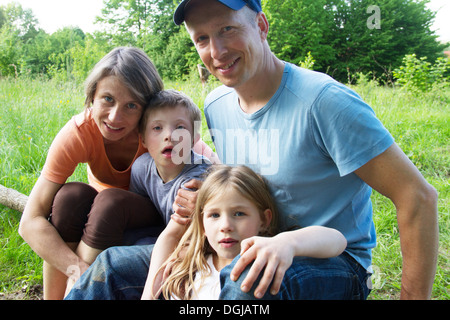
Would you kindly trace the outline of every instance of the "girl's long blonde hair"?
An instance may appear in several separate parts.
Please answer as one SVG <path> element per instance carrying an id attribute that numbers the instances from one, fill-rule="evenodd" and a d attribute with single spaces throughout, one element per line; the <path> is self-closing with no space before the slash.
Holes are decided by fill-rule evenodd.
<path id="1" fill-rule="evenodd" d="M 183 236 L 174 252 L 163 265 L 159 272 L 165 269 L 168 264 L 170 268 L 170 274 L 164 282 L 161 289 L 163 295 L 167 300 L 175 296 L 183 300 L 188 300 L 192 298 L 193 292 L 193 285 L 196 272 L 199 271 L 207 276 L 211 271 L 207 263 L 207 255 L 213 252 L 207 240 L 204 232 L 203 217 L 203 209 L 207 202 L 213 197 L 218 195 L 230 187 L 237 191 L 243 196 L 252 202 L 259 210 L 264 223 L 266 221 L 267 228 L 259 235 L 264 236 L 272 236 L 276 234 L 278 216 L 274 202 L 272 198 L 268 187 L 264 179 L 249 168 L 245 166 L 231 167 L 223 165 L 215 165 L 208 171 L 208 175 L 198 193 L 196 207 L 189 227 Z M 263 212 L 269 208 L 272 212 L 272 218 L 268 225 Z"/>

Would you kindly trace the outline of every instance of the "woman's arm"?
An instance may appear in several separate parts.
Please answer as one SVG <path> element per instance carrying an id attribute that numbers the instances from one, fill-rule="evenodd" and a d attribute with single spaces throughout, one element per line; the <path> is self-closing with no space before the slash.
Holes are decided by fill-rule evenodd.
<path id="1" fill-rule="evenodd" d="M 65 274 L 75 266 L 80 267 L 80 272 L 84 272 L 89 266 L 83 261 L 68 247 L 52 224 L 48 221 L 54 197 L 62 185 L 51 182 L 41 176 L 38 179 L 30 194 L 19 225 L 19 233 L 35 252 L 47 262 Z"/>
<path id="2" fill-rule="evenodd" d="M 178 223 L 173 219 L 171 219 L 166 227 L 157 240 L 152 251 L 149 271 L 141 300 L 157 299 L 164 279 L 163 278 L 164 274 L 159 271 L 162 266 L 173 252 L 186 229 L 186 226 Z M 175 213 L 171 216 L 177 215 Z"/>

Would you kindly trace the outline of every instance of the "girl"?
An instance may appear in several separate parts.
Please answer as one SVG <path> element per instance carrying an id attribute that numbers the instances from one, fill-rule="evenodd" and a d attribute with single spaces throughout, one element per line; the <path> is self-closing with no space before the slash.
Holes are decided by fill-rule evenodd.
<path id="1" fill-rule="evenodd" d="M 148 278 L 143 295 L 143 299 L 156 298 L 162 293 L 165 299 L 218 299 L 220 293 L 219 272 L 237 256 L 250 250 L 266 237 L 274 236 L 276 232 L 277 212 L 266 183 L 261 177 L 245 166 L 233 167 L 218 165 L 212 167 L 211 173 L 206 178 L 199 192 L 195 212 L 189 227 L 185 233 L 183 227 L 172 220 L 163 232 L 155 245 L 152 256 Z M 338 230 L 318 226 L 312 226 L 278 235 L 291 255 L 285 260 L 288 267 L 294 256 L 307 256 L 319 258 L 338 256 L 346 248 L 346 240 Z"/>

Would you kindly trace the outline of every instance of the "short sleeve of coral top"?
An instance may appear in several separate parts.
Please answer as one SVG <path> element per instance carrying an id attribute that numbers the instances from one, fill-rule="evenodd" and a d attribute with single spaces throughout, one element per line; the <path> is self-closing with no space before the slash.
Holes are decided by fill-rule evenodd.
<path id="1" fill-rule="evenodd" d="M 90 185 L 98 191 L 113 187 L 128 190 L 130 181 L 131 165 L 124 171 L 117 171 L 111 164 L 106 153 L 102 135 L 97 126 L 89 110 L 86 111 L 73 117 L 60 131 L 55 138 L 50 147 L 41 175 L 53 183 L 64 184 L 68 178 L 72 175 L 78 164 L 83 163 L 87 163 L 88 180 Z M 147 151 L 139 138 L 139 146 L 132 163 L 141 155 Z"/>

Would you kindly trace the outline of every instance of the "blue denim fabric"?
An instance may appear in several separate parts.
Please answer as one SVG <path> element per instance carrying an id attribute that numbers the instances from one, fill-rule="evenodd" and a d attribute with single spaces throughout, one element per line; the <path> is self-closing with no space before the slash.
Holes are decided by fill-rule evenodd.
<path id="1" fill-rule="evenodd" d="M 286 272 L 281 287 L 280 292 L 275 296 L 267 292 L 262 299 L 267 300 L 365 300 L 370 292 L 367 286 L 367 281 L 370 276 L 362 266 L 346 253 L 344 253 L 337 257 L 325 259 L 319 259 L 303 257 L 298 257 L 294 258 L 293 264 Z M 231 271 L 240 256 L 234 259 L 232 263 L 226 267 L 221 271 L 220 278 L 222 290 L 221 289 L 220 299 L 225 300 L 255 300 L 254 293 L 260 278 L 255 283 L 251 290 L 247 293 L 242 292 L 240 288 L 241 284 L 249 270 L 250 266 L 247 267 L 236 282 L 231 281 L 230 276 Z"/>
<path id="2" fill-rule="evenodd" d="M 287 270 L 279 293 L 273 297 L 269 292 L 262 298 L 266 300 L 289 300 L 350 299 L 366 299 L 370 291 L 366 285 L 369 275 L 363 267 L 347 254 L 345 253 L 337 257 L 328 259 L 317 259 L 300 257 L 294 258 L 293 265 Z M 102 252 L 91 267 L 84 273 L 66 298 L 66 300 L 137 300 L 141 297 L 149 269 L 149 263 L 153 245 L 144 245 L 142 246 L 130 246 L 112 247 Z M 250 267 L 247 268 L 236 282 L 231 281 L 229 275 L 239 256 L 232 263 L 221 271 L 220 279 L 222 288 L 220 298 L 224 300 L 250 300 L 255 299 L 253 294 L 256 284 L 249 293 L 245 293 L 240 290 L 240 286 Z"/>
<path id="3" fill-rule="evenodd" d="M 91 266 L 80 278 L 75 284 L 73 288 L 65 299 L 68 300 L 136 300 L 140 299 L 144 288 L 149 268 L 149 264 L 153 245 L 137 245 L 133 246 L 123 246 L 110 248 L 102 252 Z"/>

